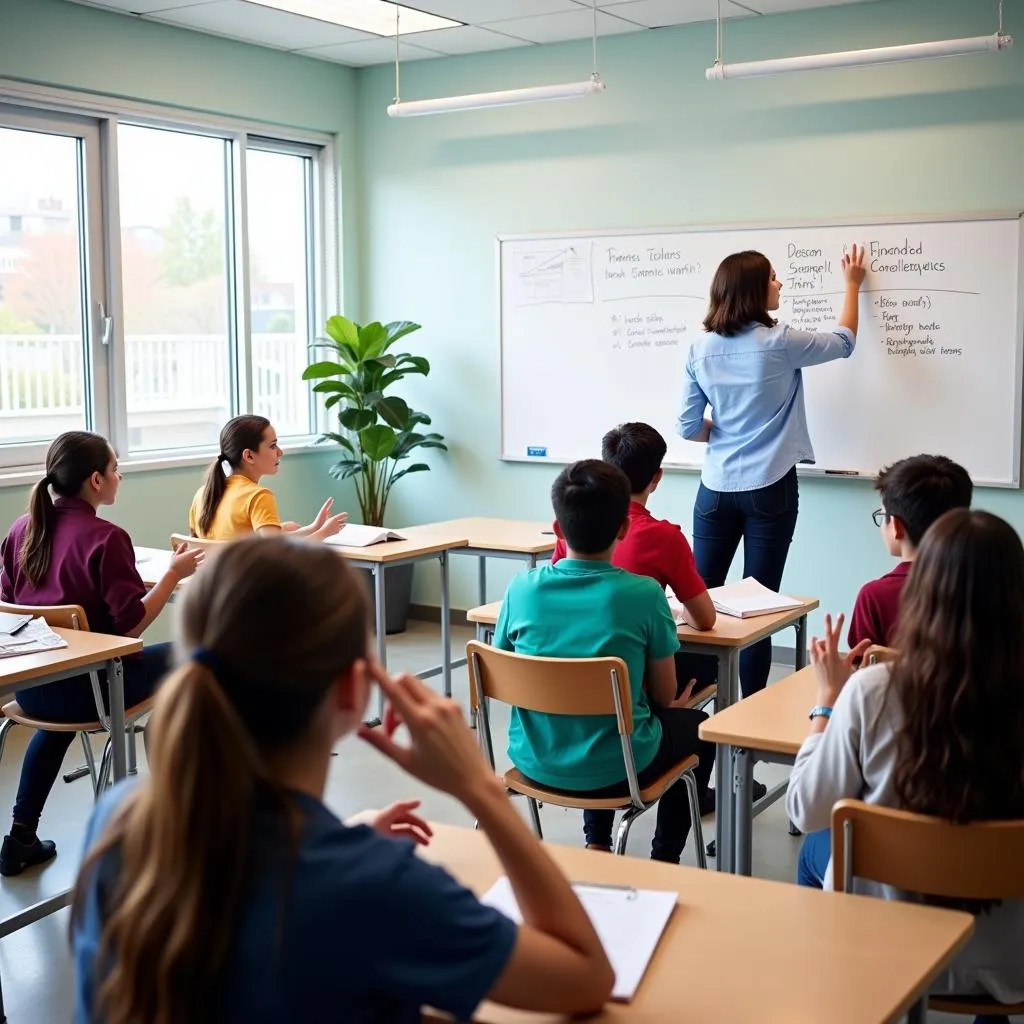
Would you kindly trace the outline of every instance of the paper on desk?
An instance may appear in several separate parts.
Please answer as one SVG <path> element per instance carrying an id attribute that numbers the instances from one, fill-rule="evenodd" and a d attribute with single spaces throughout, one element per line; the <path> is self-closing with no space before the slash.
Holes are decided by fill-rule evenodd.
<path id="1" fill-rule="evenodd" d="M 36 617 L 15 635 L 11 636 L 7 635 L 0 636 L 0 658 L 36 653 L 68 647 L 66 641 L 50 629 L 44 618 Z"/>
<path id="2" fill-rule="evenodd" d="M 615 1001 L 632 1001 L 678 899 L 676 892 L 626 888 L 614 888 L 578 883 L 572 886 L 592 922 L 615 973 L 615 983 L 612 996 Z M 502 876 L 482 898 L 482 902 L 496 909 L 518 923 L 523 921 L 508 876 Z"/>
<path id="3" fill-rule="evenodd" d="M 708 590 L 716 610 L 721 614 L 742 618 L 775 613 L 800 607 L 802 603 L 798 600 L 771 590 L 752 577 L 737 582 Z"/>

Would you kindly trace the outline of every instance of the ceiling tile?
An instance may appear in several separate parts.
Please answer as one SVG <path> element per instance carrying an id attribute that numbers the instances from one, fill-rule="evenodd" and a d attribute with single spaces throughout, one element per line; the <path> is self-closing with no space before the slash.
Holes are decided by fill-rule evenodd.
<path id="1" fill-rule="evenodd" d="M 320 46 L 301 50 L 302 55 L 358 66 L 393 62 L 395 58 L 395 40 L 386 38 L 371 38 L 363 41 L 331 46 Z M 439 51 L 414 45 L 402 40 L 400 52 L 402 62 L 443 56 Z"/>
<path id="2" fill-rule="evenodd" d="M 217 0 L 217 2 L 176 9 L 164 9 L 153 15 L 153 19 L 183 27 L 220 34 L 277 48 L 294 50 L 321 45 L 351 43 L 356 41 L 377 38 L 367 33 L 236 0 Z"/>
<path id="3" fill-rule="evenodd" d="M 771 14 L 856 3 L 871 2 L 871 0 L 737 0 L 742 4 L 761 14 L 767 15 Z"/>
<path id="4" fill-rule="evenodd" d="M 88 0 L 88 5 L 106 8 L 132 14 L 148 14 L 160 10 L 175 8 L 183 8 L 193 6 L 203 6 L 211 3 L 218 2 L 218 0 Z"/>
<path id="5" fill-rule="evenodd" d="M 403 0 L 407 5 L 426 12 L 474 25 L 518 17 L 529 17 L 554 13 L 575 12 L 578 6 L 575 0 Z"/>
<path id="6" fill-rule="evenodd" d="M 717 0 L 627 0 L 608 0 L 603 9 L 607 12 L 630 20 L 649 28 L 715 20 L 717 15 Z M 726 0 L 722 5 L 722 19 L 743 16 L 751 16 L 753 12 L 735 5 Z"/>
<path id="7" fill-rule="evenodd" d="M 405 38 L 415 45 L 422 45 L 447 55 L 466 54 L 529 45 L 533 45 L 527 41 L 476 26 L 464 26 L 453 28 L 436 30 L 420 33 L 411 33 Z"/>
<path id="8" fill-rule="evenodd" d="M 592 31 L 592 14 L 585 9 L 577 12 L 510 19 L 489 24 L 489 28 L 538 43 L 543 43 L 591 37 Z M 598 32 L 599 36 L 639 31 L 643 26 L 600 11 L 598 15 Z"/>

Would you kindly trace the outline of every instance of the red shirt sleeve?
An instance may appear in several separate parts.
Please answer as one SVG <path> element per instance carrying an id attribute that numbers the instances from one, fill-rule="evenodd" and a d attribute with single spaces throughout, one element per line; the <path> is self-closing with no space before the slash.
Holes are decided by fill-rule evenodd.
<path id="1" fill-rule="evenodd" d="M 100 594 L 107 607 L 117 635 L 125 635 L 137 626 L 144 616 L 145 610 L 142 600 L 147 591 L 136 567 L 133 544 L 127 533 L 119 529 L 111 532 L 103 544 L 99 560 Z"/>
<path id="2" fill-rule="evenodd" d="M 567 548 L 564 539 L 558 538 L 553 552 L 551 556 L 551 564 L 554 564 L 566 556 L 567 552 Z"/>
<path id="3" fill-rule="evenodd" d="M 666 564 L 670 585 L 678 600 L 685 603 L 705 592 L 707 588 L 696 567 L 692 550 L 680 527 L 666 523 Z"/>
<path id="4" fill-rule="evenodd" d="M 851 649 L 863 640 L 867 640 L 877 644 L 885 644 L 885 633 L 879 618 L 877 605 L 873 597 L 870 584 L 865 584 L 859 592 L 851 616 L 848 637 L 848 644 Z"/>

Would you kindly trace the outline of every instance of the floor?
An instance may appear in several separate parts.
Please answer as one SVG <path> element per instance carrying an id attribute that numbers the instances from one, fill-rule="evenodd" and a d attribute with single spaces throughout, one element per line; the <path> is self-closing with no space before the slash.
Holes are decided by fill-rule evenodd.
<path id="1" fill-rule="evenodd" d="M 6 1011 L 11 1024 L 67 1024 L 73 1013 L 73 976 L 67 942 L 68 911 L 64 910 L 0 941 L 0 970 Z M 429 819 L 454 824 L 471 825 L 470 815 L 452 799 L 424 788 L 359 740 L 350 738 L 340 744 L 330 770 L 326 801 L 339 816 L 413 797 L 422 799 L 422 811 Z M 0 917 L 71 885 L 80 856 L 80 845 L 92 801 L 87 779 L 68 784 L 59 781 L 48 803 L 40 832 L 57 842 L 59 855 L 49 866 L 13 879 L 0 879 Z M 794 877 L 799 840 L 787 835 L 784 803 L 779 801 L 755 820 L 754 873 L 760 877 L 789 881 Z M 392 670 L 417 670 L 439 662 L 439 628 L 435 625 L 413 621 L 406 633 L 389 638 L 389 664 Z M 12 730 L 0 768 L 0 806 L 12 805 L 27 731 L 17 727 Z M 567 844 L 582 843 L 581 814 L 548 806 L 541 811 L 546 840 Z M 630 833 L 630 854 L 642 857 L 648 856 L 654 824 L 654 812 L 642 817 Z M 787 768 L 760 764 L 755 774 L 769 786 L 785 777 Z M 453 675 L 454 697 L 468 707 L 466 672 L 463 668 Z M 507 716 L 492 716 L 496 752 L 503 751 Z M 472 634 L 469 629 L 453 629 L 452 650 L 461 651 Z M 65 770 L 83 763 L 79 747 L 72 746 Z M 937 1014 L 930 1018 L 931 1024 L 966 1020 Z M 706 838 L 713 836 L 713 818 L 703 820 Z M 774 666 L 773 680 L 792 670 L 784 666 Z M 692 837 L 683 860 L 692 865 Z"/>

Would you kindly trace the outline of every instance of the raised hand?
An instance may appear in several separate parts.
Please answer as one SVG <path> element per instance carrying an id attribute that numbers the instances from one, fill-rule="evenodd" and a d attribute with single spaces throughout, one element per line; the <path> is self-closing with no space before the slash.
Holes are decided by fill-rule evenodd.
<path id="1" fill-rule="evenodd" d="M 813 666 L 819 689 L 819 703 L 829 707 L 833 706 L 841 691 L 871 644 L 870 640 L 862 640 L 853 650 L 843 655 L 839 651 L 845 616 L 841 613 L 836 620 L 834 628 L 831 614 L 825 614 L 825 639 L 813 638 L 809 650 L 811 662 Z"/>
<path id="2" fill-rule="evenodd" d="M 866 267 L 864 266 L 865 248 L 854 243 L 850 252 L 843 255 L 841 262 L 841 268 L 846 282 L 859 287 L 866 277 Z"/>

